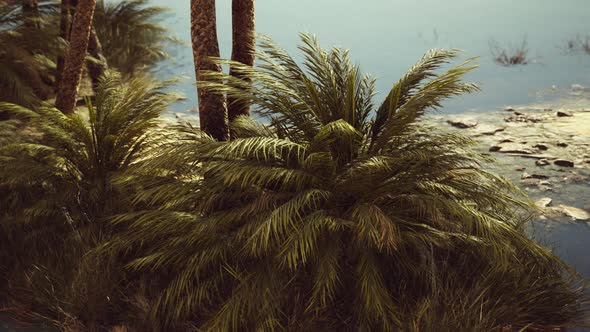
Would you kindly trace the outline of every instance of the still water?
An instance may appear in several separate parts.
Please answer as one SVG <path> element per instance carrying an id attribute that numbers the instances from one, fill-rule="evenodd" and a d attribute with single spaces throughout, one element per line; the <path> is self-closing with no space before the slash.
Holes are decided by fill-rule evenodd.
<path id="1" fill-rule="evenodd" d="M 378 98 L 383 97 L 390 87 L 418 59 L 430 48 L 461 48 L 465 57 L 479 57 L 480 68 L 469 74 L 468 79 L 479 84 L 484 91 L 449 101 L 445 104 L 444 112 L 461 112 L 472 109 L 484 110 L 509 105 L 539 102 L 552 97 L 575 84 L 590 85 L 590 56 L 581 52 L 568 54 L 563 49 L 569 39 L 590 34 L 590 1 L 586 0 L 454 0 L 450 1 L 430 0 L 372 0 L 364 1 L 342 0 L 256 0 L 256 32 L 269 36 L 293 55 L 297 55 L 298 32 L 315 33 L 324 47 L 337 46 L 350 49 L 352 58 L 361 65 L 363 71 L 377 77 Z M 190 45 L 190 20 L 189 1 L 152 0 L 153 4 L 170 7 L 174 13 L 164 22 L 176 35 L 187 42 L 186 46 L 177 47 L 171 51 L 176 57 L 175 61 L 164 64 L 158 74 L 162 78 L 183 75 L 188 79 L 178 88 L 190 99 L 173 107 L 173 112 L 183 112 L 196 106 L 195 78 Z M 528 41 L 528 54 L 534 64 L 507 68 L 496 65 L 490 52 L 490 40 L 508 48 L 519 46 L 524 38 Z M 217 0 L 217 22 L 221 57 L 231 57 L 231 0 Z"/>

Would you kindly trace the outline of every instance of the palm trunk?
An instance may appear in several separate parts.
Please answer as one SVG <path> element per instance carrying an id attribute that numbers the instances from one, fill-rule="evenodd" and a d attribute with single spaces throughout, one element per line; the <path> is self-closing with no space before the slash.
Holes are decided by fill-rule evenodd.
<path id="1" fill-rule="evenodd" d="M 90 77 L 94 91 L 96 91 L 98 84 L 100 78 L 107 68 L 107 63 L 106 59 L 103 54 L 102 47 L 99 39 L 94 28 L 92 27 L 88 44 L 88 54 L 94 58 L 94 60 L 89 60 L 87 64 L 88 72 Z"/>
<path id="2" fill-rule="evenodd" d="M 204 70 L 221 72 L 221 66 L 212 63 L 207 60 L 207 57 L 219 57 L 219 49 L 216 28 L 216 23 L 215 0 L 191 0 L 191 35 L 196 77 L 197 81 L 201 80 L 200 72 Z M 224 97 L 217 95 L 198 89 L 198 97 L 200 124 L 201 129 L 219 141 L 229 139 L 227 112 Z"/>
<path id="3" fill-rule="evenodd" d="M 71 19 L 70 0 L 61 0 L 60 27 L 60 37 L 65 41 L 69 41 L 69 35 L 71 23 Z M 61 80 L 62 73 L 64 68 L 65 60 L 64 55 L 60 52 L 57 58 L 57 65 L 55 82 L 56 90 L 59 85 Z"/>
<path id="4" fill-rule="evenodd" d="M 253 66 L 254 62 L 255 34 L 255 21 L 254 0 L 232 0 L 232 60 L 251 66 Z M 228 102 L 228 116 L 230 122 L 238 116 L 250 114 L 249 104 L 245 102 L 229 99 Z M 236 71 L 233 65 L 230 69 L 230 75 L 240 78 L 247 81 L 251 81 L 249 77 L 245 77 Z"/>
<path id="5" fill-rule="evenodd" d="M 73 19 L 70 40 L 70 44 L 65 61 L 64 68 L 58 90 L 56 101 L 56 107 L 66 114 L 70 114 L 74 112 L 76 101 L 76 97 L 82 75 L 83 67 L 85 60 L 92 23 L 93 16 L 96 4 L 96 0 L 80 0 L 76 8 L 76 11 Z"/>

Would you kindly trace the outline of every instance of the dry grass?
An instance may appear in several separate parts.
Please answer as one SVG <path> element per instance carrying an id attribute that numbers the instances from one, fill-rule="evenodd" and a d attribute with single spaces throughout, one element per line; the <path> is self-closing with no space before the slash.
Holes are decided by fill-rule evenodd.
<path id="1" fill-rule="evenodd" d="M 490 50 L 495 62 L 500 65 L 505 66 L 527 65 L 531 62 L 528 56 L 528 52 L 527 41 L 526 37 L 524 37 L 520 46 L 516 47 L 508 47 L 510 48 L 502 47 L 495 39 L 491 39 L 489 43 L 490 47 Z"/>
<path id="2" fill-rule="evenodd" d="M 565 41 L 564 45 L 563 45 L 558 48 L 562 49 L 565 54 L 573 54 L 577 53 L 582 52 L 590 56 L 590 35 L 582 36 L 579 34 L 574 37 L 570 38 Z"/>

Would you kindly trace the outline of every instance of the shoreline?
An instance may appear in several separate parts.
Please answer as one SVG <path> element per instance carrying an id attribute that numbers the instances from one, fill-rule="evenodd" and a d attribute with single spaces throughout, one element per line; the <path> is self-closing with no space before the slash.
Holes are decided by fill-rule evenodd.
<path id="1" fill-rule="evenodd" d="M 448 131 L 463 134 L 477 142 L 477 150 L 493 157 L 498 161 L 498 165 L 493 166 L 494 170 L 514 182 L 535 200 L 542 213 L 541 218 L 555 219 L 587 222 L 590 226 L 590 96 L 570 96 L 545 104 L 526 105 L 485 112 L 468 112 L 457 114 L 432 115 L 425 118 L 426 123 Z"/>

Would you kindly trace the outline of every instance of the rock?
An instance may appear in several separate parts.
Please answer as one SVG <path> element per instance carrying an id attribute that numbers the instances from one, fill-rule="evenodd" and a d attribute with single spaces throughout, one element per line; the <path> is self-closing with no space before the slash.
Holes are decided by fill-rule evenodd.
<path id="1" fill-rule="evenodd" d="M 533 154 L 535 151 L 531 149 L 531 148 L 524 144 L 514 143 L 507 143 L 499 146 L 499 148 L 494 147 L 490 148 L 490 151 L 496 151 L 502 153 L 526 154 Z"/>
<path id="2" fill-rule="evenodd" d="M 557 159 L 555 156 L 547 154 L 531 154 L 527 155 L 519 155 L 524 158 L 541 159 L 548 159 L 552 160 Z"/>
<path id="3" fill-rule="evenodd" d="M 548 176 L 541 174 L 529 174 L 526 172 L 525 172 L 521 175 L 521 179 L 540 179 L 545 180 L 549 178 Z"/>
<path id="4" fill-rule="evenodd" d="M 514 112 L 515 111 L 514 108 L 510 107 L 512 106 L 506 106 L 508 107 L 504 108 L 504 111 L 510 112 Z"/>
<path id="5" fill-rule="evenodd" d="M 534 123 L 539 122 L 542 120 L 540 118 L 527 114 L 518 112 L 514 112 L 514 114 L 509 117 L 504 119 L 507 122 L 523 122 L 525 123 L 530 122 Z"/>
<path id="6" fill-rule="evenodd" d="M 560 147 L 564 148 L 568 146 L 568 144 L 564 142 L 560 142 L 556 144 L 559 148 Z"/>
<path id="7" fill-rule="evenodd" d="M 538 149 L 541 150 L 545 151 L 549 149 L 548 145 L 547 145 L 543 143 L 539 143 L 533 146 L 533 147 Z"/>
<path id="8" fill-rule="evenodd" d="M 540 160 L 536 160 L 535 164 L 538 166 L 545 166 L 550 164 L 550 162 L 546 159 L 538 159 Z"/>
<path id="9" fill-rule="evenodd" d="M 548 197 L 543 197 L 535 202 L 535 205 L 540 208 L 544 208 L 550 205 L 552 201 L 552 199 Z"/>
<path id="10" fill-rule="evenodd" d="M 526 178 L 528 179 L 523 179 L 520 181 L 523 185 L 528 186 L 538 186 L 540 181 L 539 179 L 531 178 Z"/>
<path id="11" fill-rule="evenodd" d="M 480 135 L 494 135 L 498 132 L 504 131 L 507 128 L 502 126 L 497 126 L 486 124 L 481 124 L 483 125 L 478 125 L 475 130 L 476 133 Z"/>
<path id="12" fill-rule="evenodd" d="M 509 138 L 506 138 L 501 140 L 500 139 L 499 143 L 509 143 L 514 142 L 514 140 Z"/>
<path id="13" fill-rule="evenodd" d="M 545 192 L 549 191 L 553 191 L 553 188 L 545 185 L 541 185 L 539 182 L 539 187 L 538 185 L 539 190 Z"/>
<path id="14" fill-rule="evenodd" d="M 526 167 L 519 167 L 515 168 L 515 171 L 522 171 L 526 170 Z"/>
<path id="15" fill-rule="evenodd" d="M 563 178 L 563 182 L 570 184 L 571 183 L 583 183 L 589 180 L 587 176 L 575 173 L 572 173 L 568 176 Z"/>
<path id="16" fill-rule="evenodd" d="M 556 114 L 557 117 L 569 117 L 573 116 L 573 114 L 569 112 L 563 111 L 557 111 Z"/>
<path id="17" fill-rule="evenodd" d="M 554 164 L 558 166 L 565 167 L 574 167 L 574 162 L 569 160 L 563 159 L 558 159 L 554 161 Z"/>
<path id="18" fill-rule="evenodd" d="M 579 84 L 571 84 L 570 89 L 573 92 L 580 92 L 585 90 L 585 87 L 583 85 Z"/>
<path id="19" fill-rule="evenodd" d="M 556 207 L 552 208 L 554 210 L 560 212 L 560 213 L 573 219 L 574 220 L 589 220 L 590 218 L 590 214 L 588 211 L 578 208 L 561 204 Z"/>
<path id="20" fill-rule="evenodd" d="M 551 182 L 549 181 L 541 181 L 540 180 L 539 185 L 547 185 L 545 186 L 551 185 Z"/>
<path id="21" fill-rule="evenodd" d="M 489 148 L 489 152 L 495 152 L 500 151 L 501 147 L 502 146 L 494 145 L 496 146 L 492 146 Z"/>
<path id="22" fill-rule="evenodd" d="M 477 126 L 478 122 L 477 120 L 469 118 L 454 118 L 456 119 L 447 120 L 448 123 L 453 126 L 461 129 L 470 128 Z"/>

